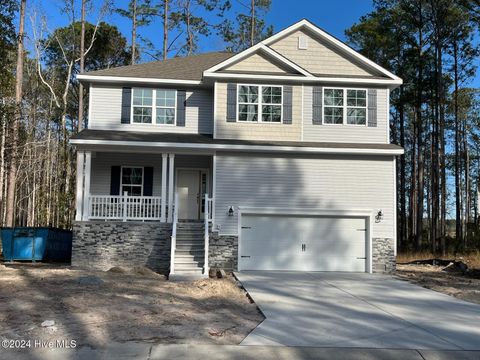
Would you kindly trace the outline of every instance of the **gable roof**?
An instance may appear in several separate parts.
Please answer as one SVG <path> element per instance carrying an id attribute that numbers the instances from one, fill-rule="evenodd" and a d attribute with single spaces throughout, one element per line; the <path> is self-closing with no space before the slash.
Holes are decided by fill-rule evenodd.
<path id="1" fill-rule="evenodd" d="M 77 76 L 80 81 L 131 83 L 170 84 L 202 85 L 207 78 L 231 78 L 261 80 L 283 80 L 314 83 L 322 82 L 329 83 L 345 83 L 347 79 L 350 84 L 382 84 L 394 88 L 402 84 L 402 79 L 362 55 L 349 46 L 305 19 L 304 19 L 255 45 L 237 54 L 226 52 L 213 52 L 146 63 L 119 67 L 83 73 Z M 349 76 L 312 73 L 272 48 L 271 45 L 300 29 L 307 30 L 331 46 L 340 53 L 366 68 L 373 70 L 377 76 Z M 228 67 L 256 53 L 261 53 L 287 69 L 293 70 L 284 74 L 263 72 L 235 71 L 229 71 Z"/>
<path id="2" fill-rule="evenodd" d="M 228 66 L 248 57 L 256 53 L 262 53 L 272 58 L 280 63 L 286 67 L 291 69 L 299 73 L 304 76 L 310 77 L 314 76 L 306 70 L 299 66 L 276 51 L 262 43 L 259 43 L 237 54 L 236 54 L 222 62 L 210 68 L 205 71 L 213 72 L 224 69 Z"/>
<path id="3" fill-rule="evenodd" d="M 360 63 L 366 65 L 366 66 L 378 71 L 387 77 L 396 80 L 400 80 L 402 79 L 366 57 L 342 41 L 322 29 L 308 20 L 303 18 L 302 20 L 262 41 L 265 45 L 269 45 L 289 34 L 301 28 L 306 28 L 346 54 L 351 56 Z"/>
<path id="4" fill-rule="evenodd" d="M 79 79 L 87 79 L 93 77 L 112 77 L 135 78 L 158 79 L 167 79 L 191 81 L 201 81 L 205 70 L 217 64 L 226 60 L 234 55 L 234 53 L 224 52 L 212 52 L 208 53 L 173 58 L 162 61 L 157 61 L 139 64 L 123 66 L 108 69 L 93 71 L 87 73 L 83 73 L 78 76 Z"/>
<path id="5" fill-rule="evenodd" d="M 281 39 L 294 32 L 301 29 L 306 29 L 330 45 L 344 55 L 349 57 L 357 63 L 380 74 L 382 76 L 373 76 L 366 79 L 359 76 L 357 82 L 383 83 L 391 85 L 397 86 L 402 84 L 402 79 L 392 73 L 364 56 L 346 44 L 307 20 L 304 19 L 255 45 L 204 71 L 204 77 L 225 77 L 230 75 L 220 73 L 222 69 L 233 63 L 237 62 L 253 53 L 262 49 L 269 49 L 274 51 L 270 46 Z M 340 82 L 345 81 L 345 77 L 340 76 L 336 78 L 328 75 L 316 74 L 310 74 L 307 70 L 303 69 L 306 73 L 304 78 L 299 78 L 296 80 L 305 81 L 319 81 Z M 293 62 L 277 52 L 279 56 L 292 63 Z M 280 80 L 283 77 L 276 77 Z"/>

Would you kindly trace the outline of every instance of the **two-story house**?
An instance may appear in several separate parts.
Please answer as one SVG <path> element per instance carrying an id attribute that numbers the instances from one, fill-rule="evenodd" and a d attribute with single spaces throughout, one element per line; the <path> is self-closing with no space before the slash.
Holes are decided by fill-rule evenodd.
<path id="1" fill-rule="evenodd" d="M 196 274 L 206 276 L 210 267 L 238 270 L 270 270 L 380 272 L 394 270 L 396 239 L 396 158 L 404 149 L 389 143 L 389 93 L 403 81 L 306 20 L 302 20 L 239 54 L 216 52 L 91 72 L 77 77 L 90 87 L 88 127 L 71 140 L 77 149 L 76 221 L 74 225 L 73 264 L 105 269 L 115 265 L 145 265 L 173 276 Z"/>

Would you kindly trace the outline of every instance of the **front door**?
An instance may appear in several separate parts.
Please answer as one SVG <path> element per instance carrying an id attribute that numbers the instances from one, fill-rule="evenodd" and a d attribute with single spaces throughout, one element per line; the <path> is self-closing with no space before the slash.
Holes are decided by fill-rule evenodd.
<path id="1" fill-rule="evenodd" d="M 203 210 L 201 206 L 203 202 L 202 200 L 206 190 L 206 185 L 207 174 L 206 170 L 188 169 L 179 169 L 177 175 L 178 209 L 178 218 L 180 219 L 197 220 L 203 217 Z"/>

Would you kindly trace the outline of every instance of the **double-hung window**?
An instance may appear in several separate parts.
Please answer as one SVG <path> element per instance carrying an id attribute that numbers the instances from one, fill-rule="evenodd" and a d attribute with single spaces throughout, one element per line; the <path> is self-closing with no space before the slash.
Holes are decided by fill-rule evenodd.
<path id="1" fill-rule="evenodd" d="M 238 121 L 243 122 L 267 122 L 280 123 L 282 120 L 282 86 L 248 85 L 238 85 Z"/>
<path id="2" fill-rule="evenodd" d="M 361 89 L 350 89 L 328 88 L 324 88 L 323 101 L 324 114 L 323 121 L 324 124 L 337 124 L 360 125 L 366 125 L 367 121 L 367 90 Z"/>
<path id="3" fill-rule="evenodd" d="M 126 191 L 128 196 L 143 196 L 143 167 L 122 167 L 121 172 L 121 192 L 122 196 Z"/>
<path id="4" fill-rule="evenodd" d="M 147 124 L 174 125 L 176 118 L 176 90 L 165 89 L 134 88 L 132 96 L 132 123 Z"/>

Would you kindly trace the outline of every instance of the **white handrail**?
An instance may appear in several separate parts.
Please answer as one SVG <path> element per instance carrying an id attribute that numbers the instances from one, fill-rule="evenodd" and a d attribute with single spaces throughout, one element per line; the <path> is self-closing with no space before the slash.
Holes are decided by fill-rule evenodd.
<path id="1" fill-rule="evenodd" d="M 209 198 L 207 193 L 205 194 L 204 205 L 204 228 L 205 226 L 204 233 L 204 275 L 209 276 L 209 265 L 208 261 L 209 249 L 209 223 L 213 220 L 212 217 L 213 199 Z"/>
<path id="2" fill-rule="evenodd" d="M 176 239 L 177 228 L 178 218 L 178 193 L 175 193 L 174 199 L 173 214 L 172 232 L 171 241 L 171 253 L 170 270 L 170 274 L 174 274 L 175 272 L 175 261 Z"/>

